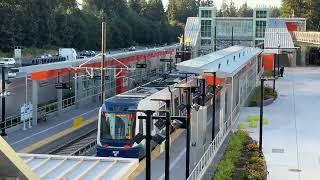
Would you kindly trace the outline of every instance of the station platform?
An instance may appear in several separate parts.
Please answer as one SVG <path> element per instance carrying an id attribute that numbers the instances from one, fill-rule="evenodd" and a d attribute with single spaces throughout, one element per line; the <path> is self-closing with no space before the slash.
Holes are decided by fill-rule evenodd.
<path id="1" fill-rule="evenodd" d="M 95 104 L 89 104 L 85 106 L 81 106 L 78 108 L 61 114 L 51 118 L 44 122 L 39 122 L 37 126 L 30 128 L 25 129 L 27 130 L 18 129 L 12 130 L 7 132 L 5 139 L 10 146 L 17 152 L 24 153 L 30 153 L 39 148 L 56 140 L 73 132 L 82 127 L 93 123 L 97 121 L 99 107 L 96 102 Z M 83 121 L 79 127 L 74 128 L 74 120 L 79 117 L 82 117 Z"/>

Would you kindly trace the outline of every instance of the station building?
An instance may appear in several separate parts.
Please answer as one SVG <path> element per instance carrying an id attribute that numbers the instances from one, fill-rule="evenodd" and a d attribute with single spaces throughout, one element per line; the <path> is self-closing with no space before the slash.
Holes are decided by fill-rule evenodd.
<path id="1" fill-rule="evenodd" d="M 300 57 L 297 54 L 299 48 L 294 46 L 293 40 L 290 33 L 292 31 L 306 31 L 306 18 L 274 18 L 270 17 L 270 13 L 268 8 L 255 8 L 253 12 L 253 17 L 217 17 L 217 8 L 213 6 L 211 7 L 200 7 L 199 10 L 198 17 L 188 17 L 185 28 L 185 35 L 186 39 L 190 39 L 189 44 L 192 48 L 192 57 L 196 57 L 235 45 L 258 47 L 265 49 L 266 58 L 268 62 L 273 61 L 275 54 L 282 54 L 281 58 L 284 59 L 282 65 L 290 65 L 292 66 L 299 65 L 299 61 Z"/>

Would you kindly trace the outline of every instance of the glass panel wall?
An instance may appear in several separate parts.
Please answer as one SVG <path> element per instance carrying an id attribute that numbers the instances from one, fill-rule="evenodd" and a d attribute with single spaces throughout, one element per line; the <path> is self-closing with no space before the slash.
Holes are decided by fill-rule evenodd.
<path id="1" fill-rule="evenodd" d="M 264 38 L 265 36 L 266 25 L 266 21 L 256 21 L 256 37 L 259 38 Z"/>

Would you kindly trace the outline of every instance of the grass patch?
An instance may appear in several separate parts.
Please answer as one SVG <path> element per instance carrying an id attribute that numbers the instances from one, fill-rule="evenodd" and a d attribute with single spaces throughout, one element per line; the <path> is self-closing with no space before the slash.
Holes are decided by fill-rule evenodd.
<path id="1" fill-rule="evenodd" d="M 273 70 L 266 70 L 268 71 L 264 71 L 263 76 L 266 77 L 273 77 L 274 73 L 273 75 Z"/>
<path id="2" fill-rule="evenodd" d="M 252 128 L 257 128 L 257 122 L 255 121 L 251 121 L 253 122 L 249 122 L 249 127 Z"/>
<path id="3" fill-rule="evenodd" d="M 259 86 L 255 88 L 254 93 L 254 94 L 251 99 L 249 106 L 254 107 L 254 106 L 258 106 L 260 104 L 261 100 L 261 86 Z M 264 100 L 270 99 L 272 98 L 276 98 L 277 96 L 277 91 L 273 92 L 273 89 L 267 86 L 265 86 L 264 89 Z"/>
<path id="4" fill-rule="evenodd" d="M 246 124 L 244 123 L 240 123 L 237 128 L 239 129 L 237 130 L 242 130 L 246 129 Z"/>

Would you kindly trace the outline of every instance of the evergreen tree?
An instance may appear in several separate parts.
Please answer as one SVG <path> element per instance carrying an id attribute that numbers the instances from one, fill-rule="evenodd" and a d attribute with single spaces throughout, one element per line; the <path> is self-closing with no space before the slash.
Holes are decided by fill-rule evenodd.
<path id="1" fill-rule="evenodd" d="M 245 3 L 239 8 L 238 13 L 238 15 L 241 17 L 252 17 L 253 15 L 253 9 L 249 7 L 248 7 L 247 3 Z"/>
<path id="2" fill-rule="evenodd" d="M 277 7 L 270 7 L 269 12 L 270 10 L 270 17 L 280 17 L 280 9 Z"/>

